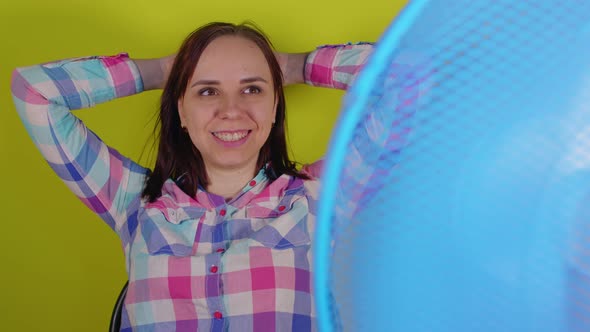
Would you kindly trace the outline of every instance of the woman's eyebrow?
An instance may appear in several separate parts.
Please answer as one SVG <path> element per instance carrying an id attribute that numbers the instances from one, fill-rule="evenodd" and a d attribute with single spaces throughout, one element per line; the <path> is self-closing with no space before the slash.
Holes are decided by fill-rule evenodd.
<path id="1" fill-rule="evenodd" d="M 241 84 L 257 82 L 261 82 L 268 83 L 268 81 L 263 78 L 259 76 L 254 76 L 256 77 L 250 77 L 241 79 L 240 82 Z M 208 80 L 204 79 L 206 80 L 199 80 L 191 84 L 191 88 L 198 85 L 220 85 L 220 81 L 216 80 Z"/>
<path id="2" fill-rule="evenodd" d="M 268 83 L 267 80 L 263 79 L 262 77 L 256 76 L 255 77 L 251 77 L 242 79 L 241 78 L 240 83 L 251 83 L 259 81 L 266 83 Z"/>
<path id="3" fill-rule="evenodd" d="M 219 85 L 220 83 L 219 81 L 215 80 L 199 80 L 195 82 L 191 85 L 191 88 L 197 85 Z"/>

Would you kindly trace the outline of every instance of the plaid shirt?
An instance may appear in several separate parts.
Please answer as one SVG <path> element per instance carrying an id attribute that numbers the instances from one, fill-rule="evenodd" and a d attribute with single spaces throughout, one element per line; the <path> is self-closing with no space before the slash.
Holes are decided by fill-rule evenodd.
<path id="1" fill-rule="evenodd" d="M 221 197 L 199 189 L 195 197 L 189 197 L 170 179 L 163 185 L 161 198 L 148 204 L 140 196 L 148 170 L 122 155 L 104 143 L 69 111 L 142 92 L 143 86 L 138 69 L 125 53 L 114 56 L 78 58 L 18 69 L 13 73 L 12 92 L 17 110 L 29 134 L 51 167 L 76 195 L 119 235 L 124 249 L 129 282 L 122 322 L 122 331 L 315 331 L 311 254 L 310 247 L 314 232 L 318 193 L 317 177 L 321 169 L 321 162 L 303 168 L 314 179 L 304 180 L 285 175 L 271 182 L 262 170 L 245 186 L 237 197 L 227 202 Z M 306 84 L 346 89 L 371 51 L 371 44 L 321 46 L 309 55 L 305 67 Z"/>

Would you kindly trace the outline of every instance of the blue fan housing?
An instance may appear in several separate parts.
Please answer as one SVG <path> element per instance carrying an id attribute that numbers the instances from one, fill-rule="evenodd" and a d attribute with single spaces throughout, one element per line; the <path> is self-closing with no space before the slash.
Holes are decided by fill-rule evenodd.
<path id="1" fill-rule="evenodd" d="M 473 331 L 590 331 L 590 30 L 590 1 L 523 1 L 419 0 L 411 2 L 383 35 L 362 73 L 349 91 L 326 159 L 315 242 L 315 284 L 319 330 L 440 332 Z"/>

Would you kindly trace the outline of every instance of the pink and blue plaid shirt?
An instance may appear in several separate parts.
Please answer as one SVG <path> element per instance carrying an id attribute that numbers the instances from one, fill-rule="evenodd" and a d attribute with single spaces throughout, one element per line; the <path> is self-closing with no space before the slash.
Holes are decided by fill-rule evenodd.
<path id="1" fill-rule="evenodd" d="M 114 56 L 78 58 L 18 69 L 13 73 L 12 92 L 17 110 L 29 134 L 51 167 L 76 195 L 119 235 L 124 249 L 129 282 L 122 320 L 122 331 L 315 331 L 315 317 L 311 277 L 312 269 L 310 244 L 314 231 L 317 206 L 319 162 L 303 168 L 313 180 L 303 180 L 285 175 L 271 182 L 261 170 L 233 200 L 225 202 L 224 198 L 199 189 L 195 197 L 189 197 L 170 179 L 164 184 L 161 198 L 149 204 L 140 198 L 146 175 L 149 171 L 105 144 L 77 118 L 70 112 L 118 98 L 143 92 L 143 83 L 135 63 L 124 53 Z M 370 44 L 321 46 L 309 55 L 305 68 L 306 83 L 319 86 L 347 89 L 372 49 Z"/>

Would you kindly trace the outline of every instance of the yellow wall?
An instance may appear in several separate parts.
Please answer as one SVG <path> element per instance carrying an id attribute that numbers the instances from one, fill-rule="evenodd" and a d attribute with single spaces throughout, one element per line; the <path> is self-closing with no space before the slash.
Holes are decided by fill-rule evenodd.
<path id="1" fill-rule="evenodd" d="M 376 40 L 406 1 L 402 0 L 290 0 L 161 1 L 151 0 L 111 0 L 89 1 L 61 0 L 14 0 L 0 2 L 0 184 L 1 231 L 0 236 L 0 319 L 2 331 L 106 331 L 113 303 L 126 277 L 121 249 L 117 238 L 99 218 L 92 214 L 75 198 L 52 172 L 28 138 L 16 114 L 9 91 L 10 73 L 16 67 L 76 56 L 129 52 L 134 57 L 156 57 L 172 53 L 185 36 L 199 25 L 212 21 L 240 22 L 246 19 L 252 19 L 268 33 L 278 49 L 286 51 L 305 51 L 321 44 L 365 40 Z M 287 88 L 289 137 L 294 157 L 301 162 L 313 161 L 324 153 L 343 93 L 338 91 L 299 86 Z M 159 92 L 149 92 L 141 95 L 114 101 L 91 110 L 77 111 L 77 115 L 106 142 L 137 161 L 153 128 L 152 117 L 157 107 Z M 146 166 L 151 145 L 148 145 L 141 161 Z"/>

